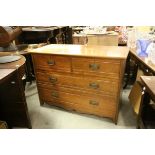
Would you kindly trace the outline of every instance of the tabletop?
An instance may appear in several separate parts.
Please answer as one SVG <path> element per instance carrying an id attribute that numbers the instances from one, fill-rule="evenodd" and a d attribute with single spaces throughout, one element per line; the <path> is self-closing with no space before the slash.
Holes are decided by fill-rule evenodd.
<path id="1" fill-rule="evenodd" d="M 129 51 L 130 50 L 126 47 L 111 46 L 91 45 L 85 45 L 61 44 L 51 44 L 39 48 L 33 49 L 35 50 L 30 51 L 33 55 L 33 53 L 40 54 L 47 54 L 64 55 L 78 56 L 85 57 L 90 57 L 107 58 L 124 59 L 126 59 Z"/>
<path id="2" fill-rule="evenodd" d="M 0 65 L 0 71 L 1 73 L 1 69 L 17 69 L 23 65 L 24 65 L 24 64 L 26 60 L 24 56 L 20 55 L 20 57 L 22 57 L 17 61 L 12 62 L 1 64 Z M 19 55 L 19 54 L 14 53 L 10 52 L 0 52 L 0 58 L 1 56 L 14 55 Z"/>
<path id="3" fill-rule="evenodd" d="M 155 102 L 155 76 L 142 76 L 140 77 L 143 84 L 146 88 L 149 93 L 154 100 Z"/>
<path id="4" fill-rule="evenodd" d="M 0 82 L 2 80 L 10 74 L 14 72 L 16 70 L 14 69 L 0 69 Z"/>
<path id="5" fill-rule="evenodd" d="M 145 64 L 148 68 L 155 72 L 155 64 L 152 63 L 148 58 L 149 57 L 141 57 L 137 55 L 136 50 L 137 49 L 130 49 L 129 53 L 133 55 L 135 57 L 141 62 Z"/>
<path id="6" fill-rule="evenodd" d="M 58 29 L 64 28 L 62 27 L 64 26 L 57 27 L 59 26 L 54 26 L 48 27 L 44 26 L 46 27 L 40 26 L 36 27 L 26 27 L 22 28 L 22 31 L 25 32 L 38 32 L 51 31 Z"/>

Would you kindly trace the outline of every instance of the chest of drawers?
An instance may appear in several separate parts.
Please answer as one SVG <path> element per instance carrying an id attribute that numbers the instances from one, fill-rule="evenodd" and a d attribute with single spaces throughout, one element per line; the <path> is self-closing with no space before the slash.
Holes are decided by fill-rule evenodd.
<path id="1" fill-rule="evenodd" d="M 69 110 L 74 110 L 81 113 L 93 114 L 98 116 L 111 118 L 117 124 L 117 119 L 119 107 L 121 91 L 122 83 L 122 79 L 124 71 L 125 62 L 128 52 L 127 48 L 97 46 L 67 45 L 49 45 L 32 51 L 32 55 L 37 83 L 38 91 L 41 105 L 45 103 L 57 106 L 62 107 Z"/>

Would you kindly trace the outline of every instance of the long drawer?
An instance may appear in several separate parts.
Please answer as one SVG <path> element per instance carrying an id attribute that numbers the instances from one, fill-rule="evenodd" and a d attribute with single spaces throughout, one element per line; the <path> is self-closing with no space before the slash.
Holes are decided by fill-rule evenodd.
<path id="1" fill-rule="evenodd" d="M 106 77 L 111 78 L 117 78 L 118 80 L 120 73 L 120 62 L 119 60 L 105 59 L 100 59 L 94 58 L 96 59 L 90 58 L 72 58 L 72 71 L 75 73 L 88 74 L 92 74 L 98 76 Z"/>
<path id="2" fill-rule="evenodd" d="M 118 81 L 116 80 L 110 80 L 106 78 L 91 77 L 85 76 L 79 76 L 72 74 L 63 74 L 55 72 L 48 73 L 45 71 L 36 72 L 37 76 L 37 79 L 39 83 L 42 83 L 47 82 L 49 86 L 50 85 L 60 85 L 68 87 L 73 87 L 79 89 L 87 89 L 88 91 L 92 91 L 95 93 L 100 93 L 107 94 L 116 95 L 118 91 Z"/>
<path id="3" fill-rule="evenodd" d="M 52 55 L 48 55 L 36 54 L 38 55 L 33 55 L 33 60 L 35 64 L 36 69 L 52 70 L 59 70 L 65 72 L 70 72 L 71 70 L 71 61 L 69 57 L 61 56 Z"/>
<path id="4" fill-rule="evenodd" d="M 64 107 L 68 106 L 68 108 L 84 113 L 94 114 L 100 116 L 109 117 L 113 118 L 115 116 L 116 110 L 116 97 L 112 97 L 107 95 L 102 96 L 100 95 L 94 95 L 91 93 L 86 92 L 84 93 L 78 91 L 74 89 L 74 90 L 69 89 L 61 87 L 54 89 L 47 89 L 47 87 L 45 88 L 39 86 L 38 89 L 40 93 L 40 98 L 45 102 L 62 107 Z"/>

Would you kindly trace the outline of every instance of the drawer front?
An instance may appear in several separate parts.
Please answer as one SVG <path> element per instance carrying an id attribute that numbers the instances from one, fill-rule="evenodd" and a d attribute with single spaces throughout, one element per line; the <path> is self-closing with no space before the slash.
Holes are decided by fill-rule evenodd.
<path id="1" fill-rule="evenodd" d="M 77 73 L 88 74 L 88 73 L 98 76 L 103 76 L 113 78 L 119 78 L 120 70 L 120 61 L 107 59 L 102 59 L 104 60 L 99 59 L 95 59 L 79 58 L 72 58 L 72 66 L 73 72 Z"/>
<path id="2" fill-rule="evenodd" d="M 59 56 L 47 55 L 40 55 L 36 54 L 38 55 L 33 55 L 33 59 L 35 64 L 35 67 L 38 69 L 42 69 L 46 70 L 47 69 L 54 70 L 69 71 L 70 73 L 71 69 L 71 64 L 70 57 Z"/>
<path id="3" fill-rule="evenodd" d="M 64 106 L 60 104 L 63 103 L 68 103 L 68 107 L 70 105 L 72 110 L 73 109 L 83 113 L 96 114 L 94 115 L 103 116 L 112 117 L 115 115 L 116 109 L 116 98 L 108 96 L 108 95 L 106 96 L 94 95 L 90 93 L 79 93 L 79 92 L 75 90 L 71 91 L 72 90 L 67 90 L 63 88 L 54 89 L 52 90 L 39 87 L 39 90 L 41 97 L 42 100 L 48 103 L 48 102 L 52 104 L 53 102 L 55 106 L 55 104 L 58 103 L 57 107 L 58 106 L 62 106 L 62 107 Z"/>
<path id="4" fill-rule="evenodd" d="M 118 91 L 118 81 L 110 80 L 106 78 L 98 78 L 94 77 L 80 76 L 71 75 L 56 73 L 38 72 L 37 73 L 37 81 L 38 79 L 39 83 L 43 83 L 46 82 L 50 84 L 48 85 L 60 85 L 68 87 L 73 87 L 79 89 L 87 89 L 89 91 L 93 91 L 95 93 L 99 93 L 99 92 L 107 94 L 116 95 Z"/>

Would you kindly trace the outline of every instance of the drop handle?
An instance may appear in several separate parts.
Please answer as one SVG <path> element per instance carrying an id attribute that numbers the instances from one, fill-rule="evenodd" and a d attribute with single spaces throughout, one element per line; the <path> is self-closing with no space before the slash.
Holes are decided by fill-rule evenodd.
<path id="1" fill-rule="evenodd" d="M 48 59 L 47 64 L 51 66 L 55 65 L 55 61 L 53 60 L 49 60 Z"/>
<path id="2" fill-rule="evenodd" d="M 57 78 L 55 77 L 49 77 L 49 81 L 52 83 L 56 83 L 57 82 Z"/>
<path id="3" fill-rule="evenodd" d="M 99 102 L 91 100 L 90 99 L 89 104 L 98 106 L 99 104 Z"/>
<path id="4" fill-rule="evenodd" d="M 92 63 L 94 64 L 89 64 L 89 68 L 92 70 L 97 70 L 101 67 L 100 66 L 99 64 Z"/>
<path id="5" fill-rule="evenodd" d="M 89 86 L 90 88 L 97 89 L 99 88 L 99 84 L 95 83 L 90 83 Z"/>
<path id="6" fill-rule="evenodd" d="M 58 92 L 52 92 L 51 95 L 53 97 L 58 98 L 59 96 Z"/>

